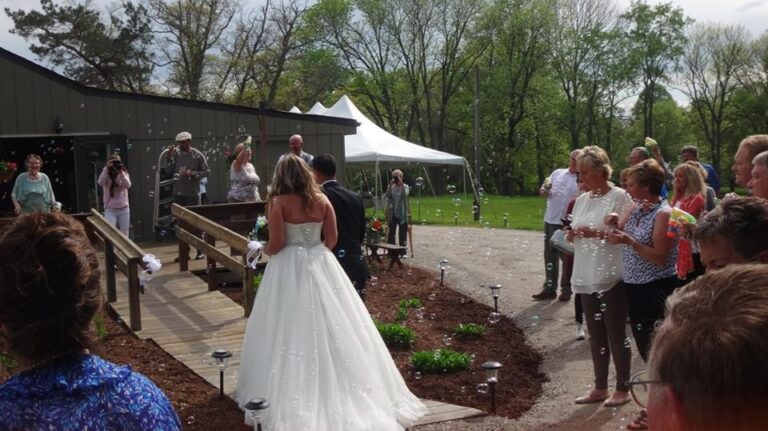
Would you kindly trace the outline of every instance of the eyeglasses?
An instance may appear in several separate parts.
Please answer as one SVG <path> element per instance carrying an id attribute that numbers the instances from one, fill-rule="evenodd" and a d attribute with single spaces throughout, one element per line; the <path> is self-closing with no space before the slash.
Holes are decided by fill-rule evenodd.
<path id="1" fill-rule="evenodd" d="M 626 384 L 629 389 L 632 399 L 642 408 L 647 408 L 651 384 L 660 384 L 664 382 L 653 380 L 644 380 L 647 376 L 647 371 L 642 371 L 633 375 L 630 380 Z"/>

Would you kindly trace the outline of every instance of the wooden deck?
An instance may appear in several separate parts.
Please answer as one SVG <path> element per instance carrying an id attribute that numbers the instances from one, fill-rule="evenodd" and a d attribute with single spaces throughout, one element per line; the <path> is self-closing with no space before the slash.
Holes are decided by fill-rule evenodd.
<path id="1" fill-rule="evenodd" d="M 211 364 L 210 353 L 217 349 L 228 349 L 233 355 L 225 372 L 225 393 L 232 399 L 236 388 L 240 354 L 247 321 L 243 316 L 243 308 L 218 291 L 209 292 L 205 281 L 189 272 L 178 272 L 178 264 L 173 261 L 177 254 L 176 244 L 171 243 L 140 244 L 145 252 L 155 254 L 163 264 L 162 270 L 152 278 L 141 297 L 142 330 L 134 332 L 142 339 L 152 339 L 163 349 L 215 386 L 219 385 L 219 370 Z M 431 413 L 417 421 L 419 425 L 475 416 L 485 414 L 480 410 L 428 400 L 424 400 Z M 127 279 L 119 274 L 117 280 L 118 300 L 110 305 L 126 321 L 129 315 L 127 296 Z M 191 260 L 189 270 L 205 270 L 206 260 Z"/>

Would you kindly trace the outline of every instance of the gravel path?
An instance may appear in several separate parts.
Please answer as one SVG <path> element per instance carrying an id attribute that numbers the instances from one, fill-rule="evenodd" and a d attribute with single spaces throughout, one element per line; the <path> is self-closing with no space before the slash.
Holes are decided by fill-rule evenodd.
<path id="1" fill-rule="evenodd" d="M 601 404 L 582 406 L 574 404 L 574 399 L 589 391 L 594 380 L 588 342 L 575 340 L 574 302 L 546 301 L 532 301 L 531 294 L 539 292 L 544 281 L 543 246 L 543 233 L 515 230 L 421 226 L 416 225 L 413 232 L 416 257 L 405 262 L 438 273 L 437 264 L 442 257 L 449 261 L 450 269 L 446 276 L 448 286 L 481 302 L 493 306 L 490 294 L 481 284 L 499 283 L 503 286 L 499 300 L 499 307 L 504 315 L 515 320 L 516 324 L 525 331 L 529 343 L 544 355 L 542 370 L 549 379 L 539 400 L 525 415 L 515 420 L 493 417 L 447 422 L 417 427 L 416 431 L 459 430 L 515 430 L 526 431 L 552 429 L 567 430 L 620 430 L 635 417 L 637 409 L 633 402 L 618 408 L 605 408 Z M 632 371 L 644 369 L 644 361 L 635 353 Z M 614 373 L 611 365 L 610 388 L 614 386 Z M 515 384 L 504 380 L 502 368 L 500 376 L 501 384 Z"/>

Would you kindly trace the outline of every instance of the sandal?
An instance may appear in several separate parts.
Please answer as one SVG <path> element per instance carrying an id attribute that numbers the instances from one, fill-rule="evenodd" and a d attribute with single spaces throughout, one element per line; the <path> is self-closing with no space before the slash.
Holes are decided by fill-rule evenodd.
<path id="1" fill-rule="evenodd" d="M 648 430 L 648 425 L 647 410 L 643 408 L 639 413 L 637 417 L 630 423 L 625 427 L 629 430 Z"/>
<path id="2" fill-rule="evenodd" d="M 576 404 L 588 404 L 599 403 L 604 401 L 608 398 L 608 394 L 607 390 L 603 390 L 595 389 L 588 393 L 588 394 L 578 398 L 575 401 Z"/>
<path id="3" fill-rule="evenodd" d="M 622 406 L 633 400 L 627 395 L 623 396 L 618 396 L 614 393 L 612 397 L 607 399 L 603 404 L 606 407 L 615 407 Z"/>

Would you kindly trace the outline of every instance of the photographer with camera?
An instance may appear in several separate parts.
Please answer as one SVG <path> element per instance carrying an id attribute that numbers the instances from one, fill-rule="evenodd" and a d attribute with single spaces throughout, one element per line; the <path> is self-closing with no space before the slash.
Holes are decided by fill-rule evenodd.
<path id="1" fill-rule="evenodd" d="M 388 242 L 395 245 L 395 231 L 398 230 L 398 244 L 406 248 L 408 227 L 411 217 L 410 207 L 408 199 L 409 187 L 403 181 L 403 172 L 398 169 L 392 170 L 392 179 L 389 184 L 386 193 L 387 203 L 385 211 L 385 215 L 388 223 Z M 406 250 L 402 250 L 401 257 L 406 257 Z"/>
<path id="2" fill-rule="evenodd" d="M 104 214 L 108 222 L 119 229 L 122 233 L 128 236 L 129 232 L 130 218 L 130 214 L 128 190 L 131 186 L 129 175 L 122 162 L 119 155 L 113 154 L 107 162 L 98 179 L 98 183 L 102 188 L 103 192 Z"/>

